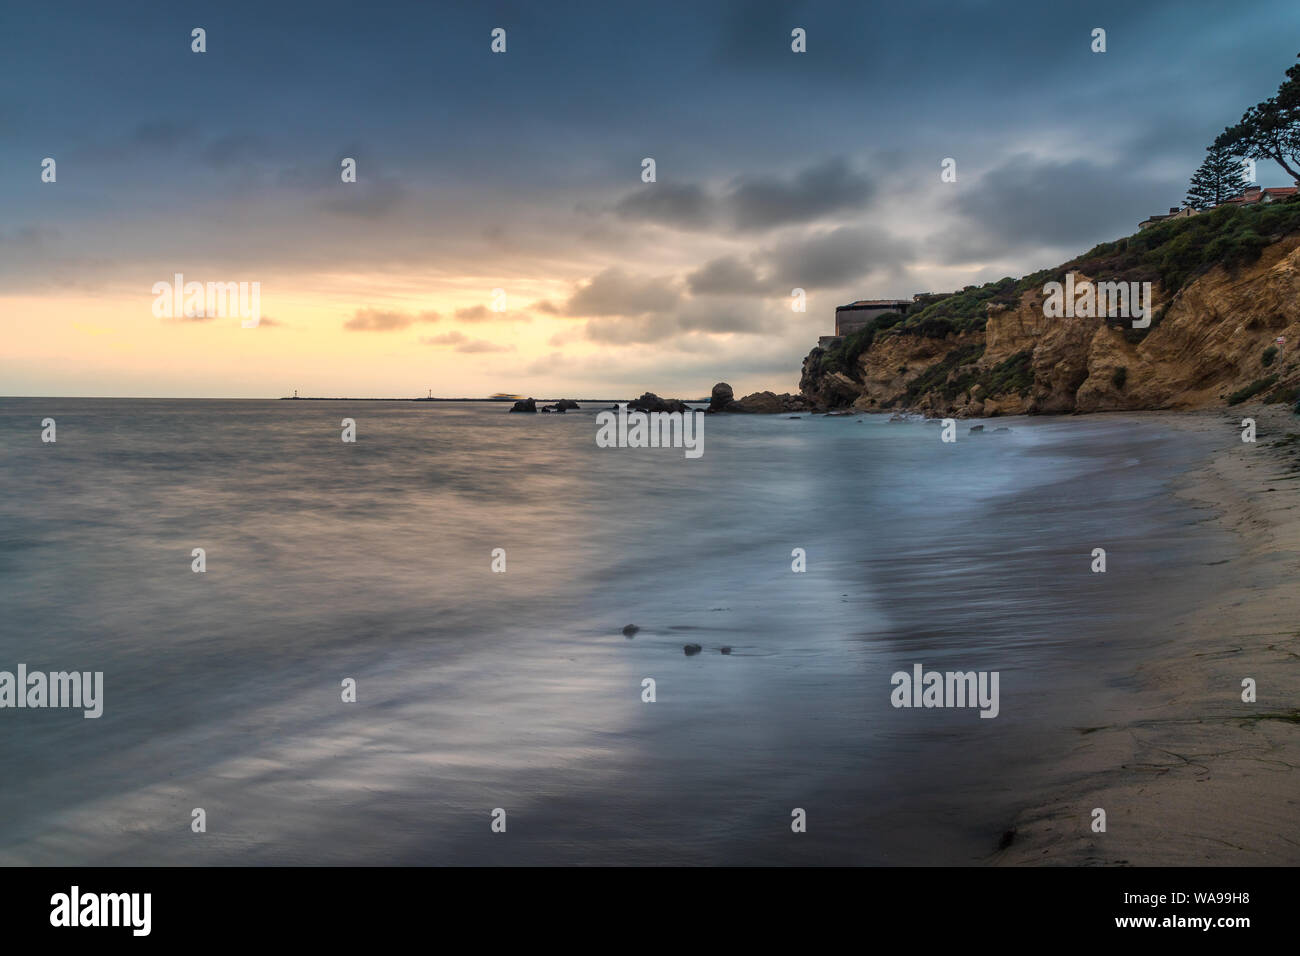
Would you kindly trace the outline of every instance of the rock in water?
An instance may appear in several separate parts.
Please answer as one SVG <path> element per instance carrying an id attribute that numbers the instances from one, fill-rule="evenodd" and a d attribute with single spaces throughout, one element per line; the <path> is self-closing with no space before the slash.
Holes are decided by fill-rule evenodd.
<path id="1" fill-rule="evenodd" d="M 580 407 L 577 403 L 571 400 L 563 399 L 556 403 L 542 408 L 542 412 L 553 412 L 562 414 L 571 409 L 579 409 Z"/>
<path id="2" fill-rule="evenodd" d="M 732 402 L 734 398 L 734 392 L 732 388 L 728 383 L 721 382 L 714 385 L 712 390 L 710 404 L 708 408 L 709 412 L 720 412 L 725 410 L 728 404 Z"/>
<path id="3" fill-rule="evenodd" d="M 630 624 L 621 629 L 625 637 L 632 637 L 641 629 L 636 625 Z"/>
<path id="4" fill-rule="evenodd" d="M 532 398 L 515 402 L 509 412 L 518 412 L 537 413 L 536 401 Z"/>
<path id="5" fill-rule="evenodd" d="M 684 647 L 684 652 L 686 656 L 692 656 L 701 652 L 702 648 L 699 644 L 686 644 Z"/>
<path id="6" fill-rule="evenodd" d="M 648 392 L 626 404 L 629 411 L 654 412 L 688 412 L 690 408 L 684 403 L 677 400 L 663 399 L 653 393 Z"/>
<path id="7" fill-rule="evenodd" d="M 730 655 L 732 650 L 731 646 L 724 646 L 720 649 L 720 653 L 726 655 Z"/>

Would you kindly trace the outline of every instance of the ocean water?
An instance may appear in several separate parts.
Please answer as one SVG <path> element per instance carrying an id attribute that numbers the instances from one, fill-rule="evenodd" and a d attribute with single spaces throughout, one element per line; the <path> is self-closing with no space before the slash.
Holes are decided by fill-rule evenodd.
<path id="1" fill-rule="evenodd" d="M 936 425 L 867 417 L 708 416 L 699 460 L 674 449 L 598 449 L 594 406 L 563 415 L 508 415 L 505 405 L 377 402 L 0 399 L 0 669 L 103 671 L 104 716 L 85 720 L 78 710 L 0 708 L 0 862 L 11 864 L 573 864 L 980 863 L 1015 813 L 1052 774 L 1052 759 L 1081 727 L 1102 725 L 1134 654 L 1156 652 L 1172 608 L 1189 606 L 1231 544 L 1169 489 L 1211 442 L 1152 416 L 997 420 L 944 445 Z M 890 675 L 913 666 L 999 672 L 1000 711 L 892 708 Z M 1091 573 L 1092 548 L 1107 549 L 1108 573 Z M 40 442 L 44 417 L 57 420 L 57 443 Z M 342 418 L 356 419 L 357 442 L 340 441 Z M 191 571 L 192 548 L 206 549 L 206 573 Z M 791 571 L 794 548 L 806 550 L 807 572 Z M 806 811 L 807 833 L 791 832 L 794 809 Z M 356 703 L 341 700 L 343 679 L 356 680 Z M 193 809 L 205 810 L 207 832 L 191 831 Z M 491 570 L 495 548 L 506 551 L 506 573 Z M 643 679 L 654 679 L 657 700 L 642 702 Z M 494 809 L 505 810 L 506 832 L 491 831 Z"/>

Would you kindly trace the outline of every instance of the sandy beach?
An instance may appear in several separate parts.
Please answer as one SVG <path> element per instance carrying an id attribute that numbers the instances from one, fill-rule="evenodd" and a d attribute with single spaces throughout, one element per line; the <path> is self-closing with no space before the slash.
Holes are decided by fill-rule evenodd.
<path id="1" fill-rule="evenodd" d="M 1287 407 L 1252 407 L 1160 416 L 1181 429 L 1224 432 L 1223 450 L 1185 477 L 1178 492 L 1236 538 L 1240 555 L 1215 566 L 1217 582 L 1198 606 L 1170 606 L 1167 628 L 1148 636 L 1151 651 L 1107 703 L 1110 718 L 1081 729 L 1059 769 L 1070 784 L 1036 796 L 1016 820 L 1014 836 L 992 859 L 997 865 L 1294 865 L 1300 862 L 1300 650 L 1300 590 L 1294 584 L 1300 553 L 1300 510 L 1296 506 L 1300 423 Z M 1258 441 L 1253 446 L 1232 437 L 1246 416 L 1256 419 Z M 1106 833 L 1091 831 L 1094 808 L 1106 810 Z M 1257 683 L 1257 702 L 1242 701 L 1244 677 Z"/>

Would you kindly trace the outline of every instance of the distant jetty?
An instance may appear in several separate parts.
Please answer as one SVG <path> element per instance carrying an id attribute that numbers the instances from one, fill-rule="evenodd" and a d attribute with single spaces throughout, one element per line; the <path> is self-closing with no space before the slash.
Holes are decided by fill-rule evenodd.
<path id="1" fill-rule="evenodd" d="M 295 395 L 282 397 L 278 400 L 299 401 L 404 402 L 449 402 L 458 403 L 475 402 L 512 403 L 518 399 L 514 397 L 447 398 L 437 397 L 395 398 L 316 397 Z M 583 398 L 576 401 L 594 403 L 609 403 L 626 402 L 630 399 L 596 398 Z M 537 402 L 558 402 L 560 399 L 538 399 Z"/>

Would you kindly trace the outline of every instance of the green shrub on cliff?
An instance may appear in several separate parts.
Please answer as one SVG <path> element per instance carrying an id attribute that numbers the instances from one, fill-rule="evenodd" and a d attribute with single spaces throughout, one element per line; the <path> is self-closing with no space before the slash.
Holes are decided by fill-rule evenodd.
<path id="1" fill-rule="evenodd" d="M 1270 346 L 1262 352 L 1261 360 L 1262 364 L 1265 368 L 1271 366 L 1275 360 L 1279 349 L 1275 346 Z"/>
<path id="2" fill-rule="evenodd" d="M 1263 379 L 1260 379 L 1232 393 L 1227 399 L 1227 405 L 1236 405 L 1251 398 L 1276 384 L 1278 380 L 1278 375 L 1271 375 Z"/>
<path id="3" fill-rule="evenodd" d="M 983 355 L 985 348 L 983 344 L 961 346 L 952 350 L 942 359 L 928 368 L 909 384 L 906 394 L 906 401 L 912 402 L 927 392 L 934 390 L 940 391 L 944 398 L 949 401 L 978 382 L 978 372 L 968 372 L 950 382 L 949 377 L 959 367 L 977 362 Z"/>
<path id="4" fill-rule="evenodd" d="M 1289 233 L 1300 231 L 1300 196 L 1285 201 L 1251 206 L 1227 206 L 1191 217 L 1166 221 L 1119 240 L 1101 244 L 1055 271 L 1053 276 L 1058 279 L 1071 270 L 1104 281 L 1158 281 L 1164 294 L 1169 297 L 1218 264 L 1230 270 L 1255 262 L 1264 248 Z"/>
<path id="5" fill-rule="evenodd" d="M 1034 378 L 1032 367 L 1032 350 L 1026 349 L 1011 356 L 1002 362 L 983 373 L 978 382 L 982 387 L 984 395 L 991 397 L 1016 392 L 1022 397 L 1026 396 L 1032 386 Z"/>

